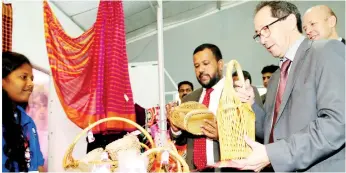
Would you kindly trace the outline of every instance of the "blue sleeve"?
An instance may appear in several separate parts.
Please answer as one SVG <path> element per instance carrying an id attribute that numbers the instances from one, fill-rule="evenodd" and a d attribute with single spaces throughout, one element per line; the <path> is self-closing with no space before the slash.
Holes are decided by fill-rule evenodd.
<path id="1" fill-rule="evenodd" d="M 36 166 L 43 166 L 44 164 L 44 160 L 45 162 L 43 155 L 41 151 L 39 139 L 39 137 L 38 132 L 37 134 L 37 138 L 35 139 L 38 140 L 34 142 L 36 143 L 35 149 L 36 147 L 37 159 L 38 159 L 37 162 L 38 165 Z M 37 130 L 35 123 L 33 122 L 34 127 L 36 131 L 37 132 Z"/>
<path id="2" fill-rule="evenodd" d="M 38 152 L 38 166 L 43 166 L 44 164 L 44 160 L 45 162 L 43 155 L 41 151 L 39 142 L 37 142 Z"/>

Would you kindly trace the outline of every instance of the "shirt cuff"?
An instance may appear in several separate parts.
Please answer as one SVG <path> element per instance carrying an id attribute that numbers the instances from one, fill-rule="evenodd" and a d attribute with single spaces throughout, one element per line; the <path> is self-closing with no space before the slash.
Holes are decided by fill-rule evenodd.
<path id="1" fill-rule="evenodd" d="M 173 135 L 178 136 L 182 134 L 182 132 L 180 130 L 176 132 L 174 130 L 173 131 L 171 127 L 170 129 Z"/>

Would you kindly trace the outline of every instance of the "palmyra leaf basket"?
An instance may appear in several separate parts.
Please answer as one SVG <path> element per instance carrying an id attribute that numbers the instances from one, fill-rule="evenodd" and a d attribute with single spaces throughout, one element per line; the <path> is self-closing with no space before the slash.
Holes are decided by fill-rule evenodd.
<path id="1" fill-rule="evenodd" d="M 224 88 L 222 93 L 217 112 L 217 119 L 219 138 L 220 150 L 221 156 L 220 161 L 242 159 L 248 156 L 252 151 L 250 147 L 246 144 L 244 139 L 244 135 L 246 135 L 251 139 L 255 140 L 255 115 L 252 109 L 250 104 L 246 103 L 242 103 L 236 95 L 233 82 L 232 75 L 233 68 L 235 68 L 237 72 L 240 82 L 245 85 L 245 81 L 240 64 L 235 60 L 231 60 L 227 65 L 226 77 L 225 82 Z"/>

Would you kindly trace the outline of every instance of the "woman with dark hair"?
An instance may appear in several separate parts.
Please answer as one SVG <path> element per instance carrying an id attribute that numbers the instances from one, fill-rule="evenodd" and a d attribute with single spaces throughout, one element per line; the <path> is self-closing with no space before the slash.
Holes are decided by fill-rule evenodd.
<path id="1" fill-rule="evenodd" d="M 39 171 L 43 170 L 44 160 L 40 148 L 36 126 L 33 120 L 26 114 L 25 109 L 28 103 L 28 101 L 33 89 L 33 75 L 31 63 L 25 56 L 18 53 L 10 52 L 3 52 L 2 55 L 2 129 L 3 133 L 2 138 L 2 172 L 18 172 Z"/>

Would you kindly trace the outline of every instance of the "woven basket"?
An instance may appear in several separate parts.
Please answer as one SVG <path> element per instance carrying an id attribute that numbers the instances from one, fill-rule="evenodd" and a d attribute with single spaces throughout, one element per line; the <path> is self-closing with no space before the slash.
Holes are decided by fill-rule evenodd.
<path id="1" fill-rule="evenodd" d="M 110 158 L 114 161 L 118 160 L 117 157 L 118 152 L 120 151 L 131 150 L 135 150 L 138 152 L 140 152 L 141 146 L 139 139 L 138 140 L 137 136 L 131 134 L 127 134 L 129 135 L 126 135 L 122 138 L 110 143 L 110 144 L 107 145 L 105 151 L 109 153 Z"/>
<path id="2" fill-rule="evenodd" d="M 117 117 L 108 118 L 102 119 L 92 124 L 86 128 L 78 135 L 77 135 L 72 144 L 68 148 L 64 156 L 63 161 L 63 167 L 66 171 L 73 172 L 91 172 L 92 165 L 110 164 L 112 168 L 112 172 L 116 170 L 118 162 L 116 160 L 106 161 L 101 161 L 97 158 L 100 158 L 99 153 L 104 149 L 96 149 L 88 153 L 86 157 L 80 160 L 73 159 L 72 153 L 76 144 L 82 136 L 94 127 L 102 123 L 109 121 L 122 121 L 130 124 L 134 126 L 144 134 L 147 138 L 152 148 L 155 147 L 153 140 L 149 133 L 144 129 L 140 126 L 134 122 L 125 118 Z M 119 139 L 121 145 L 125 145 L 138 147 L 138 144 L 132 144 L 134 140 L 131 140 L 130 135 L 126 135 L 123 139 Z M 151 155 L 149 158 L 148 170 L 151 170 L 151 168 L 155 159 L 155 155 Z M 147 149 L 150 148 L 144 144 L 139 143 L 139 145 Z M 111 150 L 115 148 L 113 146 L 118 143 L 113 144 L 109 146 Z M 111 157 L 116 159 L 116 155 L 111 153 Z"/>
<path id="3" fill-rule="evenodd" d="M 170 148 L 172 147 L 165 147 L 167 148 L 161 147 L 159 148 L 154 148 L 150 149 L 143 153 L 143 155 L 150 157 L 151 155 L 164 152 L 164 151 L 168 151 L 170 155 L 170 157 L 176 160 L 178 165 L 178 172 L 182 172 L 186 173 L 190 172 L 190 171 L 189 167 L 184 159 L 178 154 L 176 150 Z M 156 172 L 161 172 L 160 170 Z M 182 171 L 181 169 L 182 167 Z"/>
<path id="4" fill-rule="evenodd" d="M 224 88 L 222 93 L 217 112 L 217 119 L 220 149 L 221 157 L 221 161 L 238 159 L 242 159 L 247 157 L 252 151 L 250 147 L 246 144 L 244 139 L 244 135 L 246 135 L 251 139 L 255 140 L 255 115 L 252 109 L 250 104 L 246 103 L 242 103 L 236 95 L 236 92 L 233 87 L 233 82 L 232 75 L 233 67 L 235 67 L 240 81 L 244 84 L 245 82 L 241 67 L 237 61 L 231 60 L 227 66 L 227 70 Z"/>
<path id="5" fill-rule="evenodd" d="M 102 154 L 104 151 L 104 149 L 102 148 L 97 148 L 87 153 L 87 155 L 83 157 L 80 161 L 78 165 L 78 167 L 74 168 L 70 167 L 65 170 L 68 172 L 90 172 L 88 171 L 92 170 L 92 165 L 88 164 L 90 162 L 101 162 L 102 158 Z"/>
<path id="6" fill-rule="evenodd" d="M 86 163 L 93 161 L 101 161 L 102 159 L 102 154 L 104 151 L 104 149 L 102 148 L 97 148 L 93 150 L 87 153 L 88 154 L 79 161 Z"/>
<path id="7" fill-rule="evenodd" d="M 182 165 L 179 160 L 175 159 L 171 154 L 169 158 L 169 163 L 162 169 L 161 159 L 161 155 L 159 153 L 156 157 L 156 160 L 154 161 L 154 165 L 152 170 L 150 171 L 155 172 L 173 172 L 171 171 L 177 172 L 181 172 L 182 170 Z M 169 150 L 177 154 L 181 157 L 178 152 L 173 142 L 171 141 L 167 141 L 166 146 L 162 148 L 166 148 L 166 150 Z"/>
<path id="8" fill-rule="evenodd" d="M 186 102 L 177 107 L 176 106 L 168 118 L 169 118 L 174 125 L 183 130 L 187 131 L 192 134 L 197 135 L 203 135 L 200 126 L 204 124 L 204 119 L 210 120 L 213 121 L 215 120 L 215 116 L 211 111 L 210 112 L 206 106 L 197 102 L 189 101 L 191 102 Z"/>

